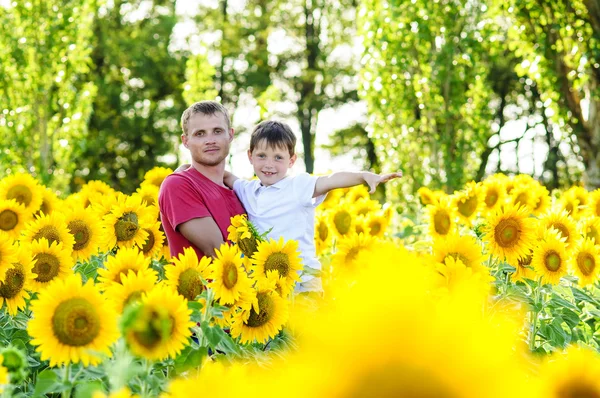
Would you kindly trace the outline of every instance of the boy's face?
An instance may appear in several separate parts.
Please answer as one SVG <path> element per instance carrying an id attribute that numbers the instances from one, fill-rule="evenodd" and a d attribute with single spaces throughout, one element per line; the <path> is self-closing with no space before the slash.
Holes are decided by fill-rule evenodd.
<path id="1" fill-rule="evenodd" d="M 264 186 L 269 186 L 275 184 L 286 176 L 288 169 L 292 167 L 296 160 L 296 155 L 290 156 L 288 148 L 268 146 L 264 139 L 256 146 L 252 152 L 248 151 L 249 160 L 253 167 L 256 175 Z"/>

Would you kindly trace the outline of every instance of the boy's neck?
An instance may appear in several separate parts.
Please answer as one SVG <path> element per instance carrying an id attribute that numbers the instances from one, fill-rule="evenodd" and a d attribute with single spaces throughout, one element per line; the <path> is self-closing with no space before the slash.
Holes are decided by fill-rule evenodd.
<path id="1" fill-rule="evenodd" d="M 207 178 L 217 184 L 217 185 L 225 187 L 224 182 L 225 160 L 217 165 L 213 166 L 204 165 L 194 161 L 192 161 L 192 166 L 199 172 Z"/>

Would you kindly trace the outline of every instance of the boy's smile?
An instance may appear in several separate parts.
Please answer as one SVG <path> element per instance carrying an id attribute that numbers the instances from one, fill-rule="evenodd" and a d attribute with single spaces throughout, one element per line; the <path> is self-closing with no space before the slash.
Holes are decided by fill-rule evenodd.
<path id="1" fill-rule="evenodd" d="M 287 172 L 293 165 L 296 159 L 296 155 L 290 155 L 289 149 L 280 147 L 268 145 L 264 139 L 256 146 L 252 152 L 248 151 L 249 159 L 254 168 L 254 172 L 264 186 L 270 186 L 280 181 L 286 176 Z"/>

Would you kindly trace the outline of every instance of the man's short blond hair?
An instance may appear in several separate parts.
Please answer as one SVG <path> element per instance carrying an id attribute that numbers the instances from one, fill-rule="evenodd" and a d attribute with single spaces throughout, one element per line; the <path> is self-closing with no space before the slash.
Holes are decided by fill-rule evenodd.
<path id="1" fill-rule="evenodd" d="M 214 115 L 220 113 L 224 115 L 227 124 L 227 128 L 230 129 L 231 127 L 231 123 L 228 111 L 223 105 L 215 101 L 205 100 L 193 104 L 184 111 L 181 118 L 181 125 L 184 135 L 188 135 L 188 127 L 189 119 L 195 114 L 200 113 L 206 115 Z"/>

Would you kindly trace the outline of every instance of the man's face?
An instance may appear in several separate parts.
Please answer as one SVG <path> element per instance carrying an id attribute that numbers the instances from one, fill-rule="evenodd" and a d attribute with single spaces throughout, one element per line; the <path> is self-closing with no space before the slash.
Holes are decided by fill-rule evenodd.
<path id="1" fill-rule="evenodd" d="M 216 166 L 225 160 L 229 153 L 230 145 L 234 133 L 233 129 L 228 129 L 225 117 L 222 113 L 216 113 L 212 115 L 207 115 L 200 113 L 196 113 L 189 118 L 188 125 L 188 130 L 187 134 L 182 134 L 182 141 L 185 147 L 189 149 L 194 163 L 195 162 L 205 166 Z"/>

